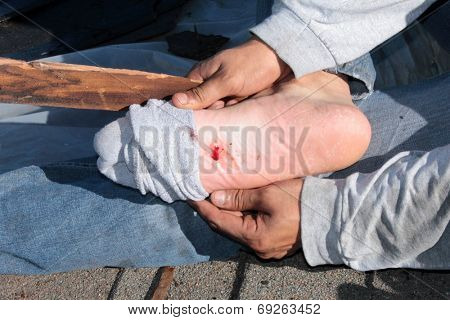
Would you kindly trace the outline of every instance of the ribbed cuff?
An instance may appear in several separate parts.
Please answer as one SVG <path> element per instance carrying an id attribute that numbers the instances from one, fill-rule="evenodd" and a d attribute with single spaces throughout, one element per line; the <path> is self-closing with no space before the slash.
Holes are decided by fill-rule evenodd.
<path id="1" fill-rule="evenodd" d="M 306 177 L 303 187 L 301 198 L 301 231 L 302 245 L 305 257 L 309 265 L 314 266 L 326 264 L 343 264 L 339 240 L 341 227 L 341 214 L 342 210 L 341 199 L 336 182 L 340 180 L 323 179 L 312 177 Z"/>
<path id="2" fill-rule="evenodd" d="M 323 43 L 301 18 L 285 7 L 281 7 L 269 17 L 261 23 L 249 30 L 256 35 L 276 51 L 279 57 L 290 66 L 297 78 L 309 73 L 329 68 L 335 67 L 336 63 L 331 53 Z"/>

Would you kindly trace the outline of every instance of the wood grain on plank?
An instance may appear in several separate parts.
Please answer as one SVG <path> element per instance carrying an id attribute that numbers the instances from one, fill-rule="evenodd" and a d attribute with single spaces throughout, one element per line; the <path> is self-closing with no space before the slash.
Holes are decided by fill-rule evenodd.
<path id="1" fill-rule="evenodd" d="M 180 91 L 185 91 L 196 86 L 200 83 L 186 78 L 133 70 L 116 69 L 37 61 L 27 62 L 17 60 L 0 58 L 0 102 L 8 103 L 75 108 L 82 109 L 96 109 L 116 111 L 135 103 L 140 104 L 151 98 L 161 99 Z"/>
<path id="2" fill-rule="evenodd" d="M 151 300 L 163 300 L 167 299 L 168 293 L 174 277 L 174 272 L 175 268 L 173 267 L 166 266 L 161 268 L 162 271 L 161 276 L 159 282 L 152 295 Z"/>

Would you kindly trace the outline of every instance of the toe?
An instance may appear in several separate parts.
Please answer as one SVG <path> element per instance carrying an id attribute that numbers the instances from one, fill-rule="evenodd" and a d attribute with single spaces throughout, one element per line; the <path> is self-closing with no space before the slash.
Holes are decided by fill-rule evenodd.
<path id="1" fill-rule="evenodd" d="M 94 138 L 94 149 L 103 161 L 112 165 L 113 164 L 124 161 L 123 152 L 124 146 L 132 140 L 133 136 L 133 132 L 128 119 L 123 117 L 107 125 L 96 134 Z"/>

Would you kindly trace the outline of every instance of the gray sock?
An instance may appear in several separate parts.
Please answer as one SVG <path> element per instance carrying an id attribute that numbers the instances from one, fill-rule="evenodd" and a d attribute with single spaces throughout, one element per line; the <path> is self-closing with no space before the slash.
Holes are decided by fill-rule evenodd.
<path id="1" fill-rule="evenodd" d="M 208 196 L 199 179 L 199 146 L 196 137 L 192 111 L 175 108 L 171 103 L 159 100 L 149 100 L 145 106 L 132 105 L 125 117 L 119 119 L 109 124 L 97 133 L 94 140 L 94 147 L 99 156 L 97 163 L 99 171 L 114 182 L 137 189 L 143 194 L 150 192 L 158 196 L 163 200 L 170 203 L 177 200 L 203 200 Z"/>

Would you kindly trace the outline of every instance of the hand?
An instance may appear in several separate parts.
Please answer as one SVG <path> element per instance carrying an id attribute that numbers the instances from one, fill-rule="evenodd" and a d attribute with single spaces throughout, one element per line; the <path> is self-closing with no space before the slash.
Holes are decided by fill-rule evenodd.
<path id="1" fill-rule="evenodd" d="M 280 259 L 297 251 L 300 247 L 300 197 L 304 179 L 292 179 L 257 189 L 218 191 L 211 194 L 211 202 L 205 200 L 191 203 L 193 207 L 208 223 L 214 229 L 240 242 L 254 250 L 257 255 L 264 259 Z"/>
<path id="2" fill-rule="evenodd" d="M 277 81 L 290 74 L 291 70 L 277 55 L 272 49 L 263 42 L 256 38 L 252 39 L 238 47 L 222 51 L 211 58 L 198 63 L 189 73 L 187 77 L 194 80 L 205 81 L 201 85 L 186 92 L 175 94 L 172 99 L 173 104 L 179 108 L 200 109 L 212 106 L 216 108 L 225 106 L 224 98 L 228 98 L 227 105 L 236 103 L 244 98 L 269 87 Z"/>

